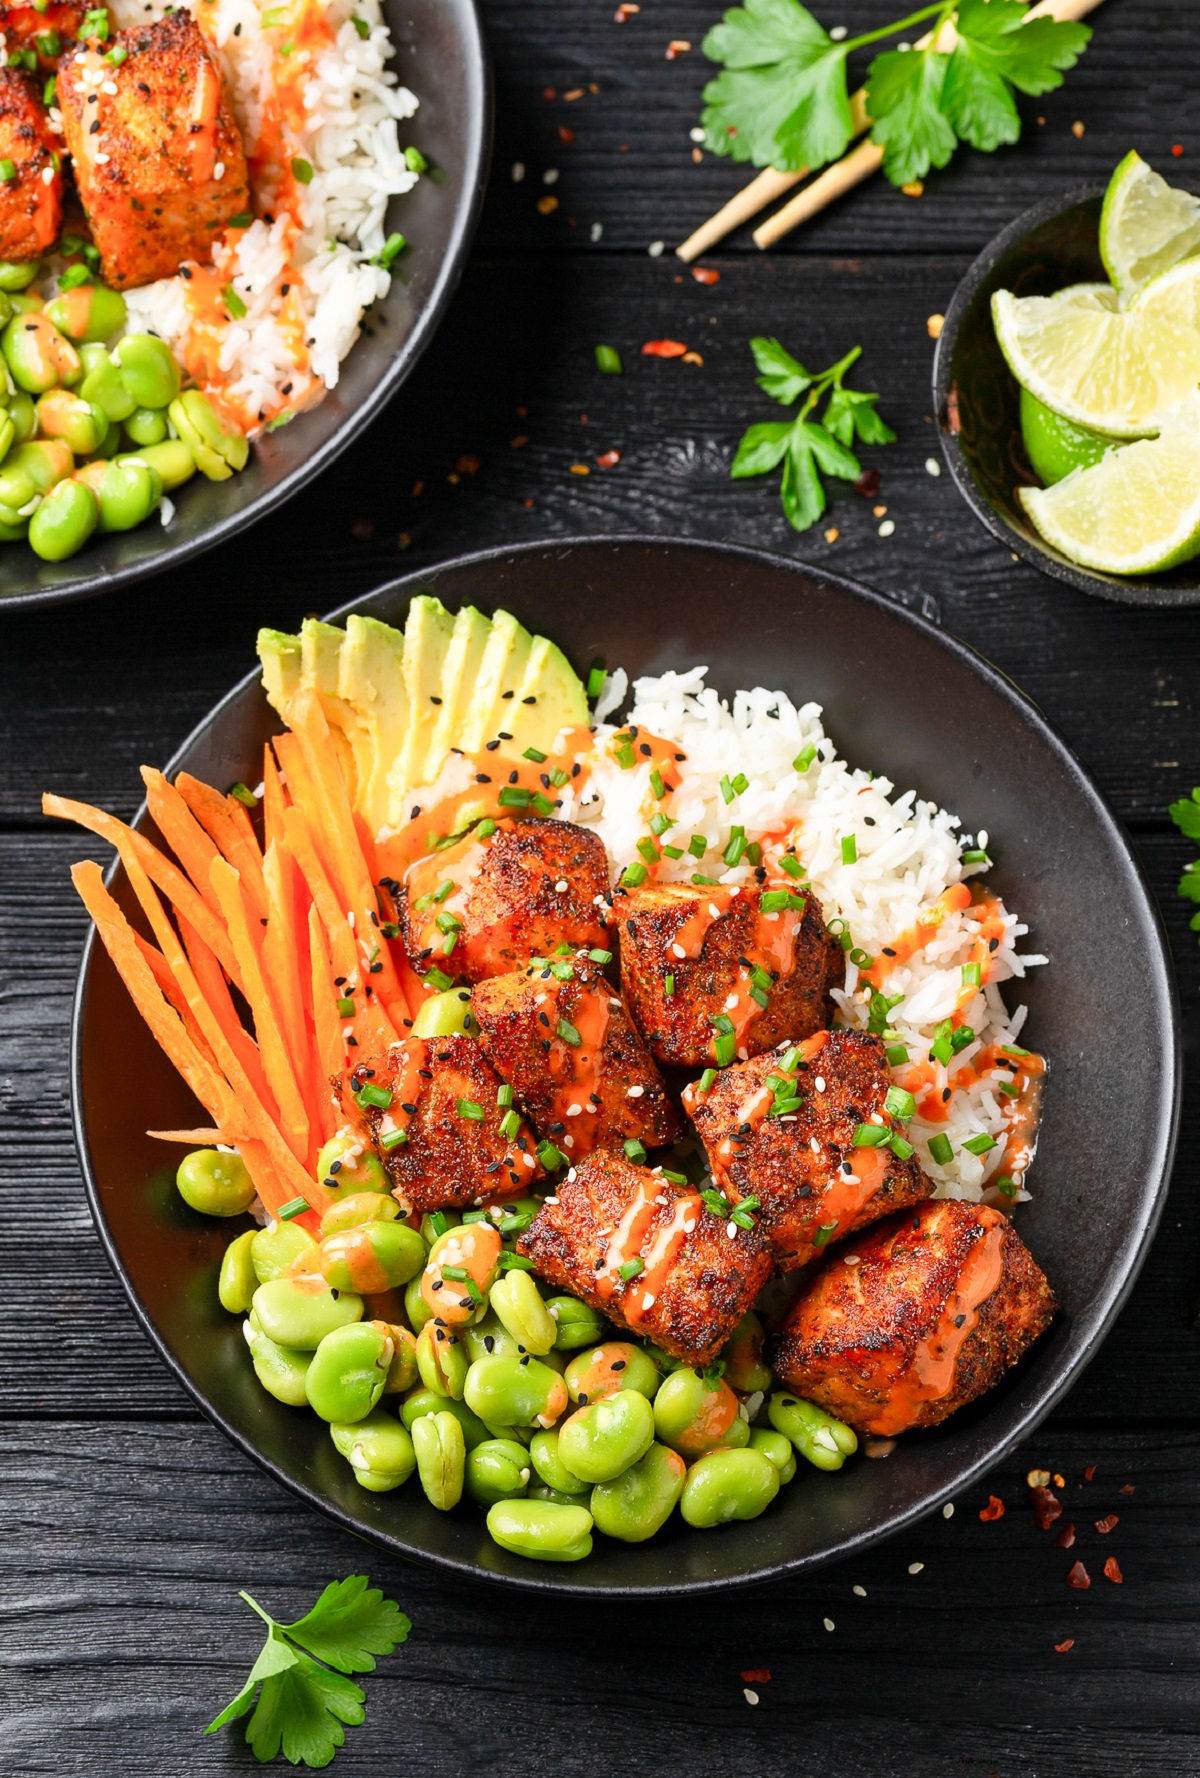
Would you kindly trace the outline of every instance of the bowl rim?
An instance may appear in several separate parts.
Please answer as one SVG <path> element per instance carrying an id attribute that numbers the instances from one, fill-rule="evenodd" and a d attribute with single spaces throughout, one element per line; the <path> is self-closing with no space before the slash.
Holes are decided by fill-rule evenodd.
<path id="1" fill-rule="evenodd" d="M 1043 200 L 1021 213 L 993 238 L 972 263 L 960 281 L 949 304 L 935 349 L 932 376 L 934 410 L 942 453 L 959 492 L 980 523 L 1011 552 L 1046 575 L 1083 592 L 1113 602 L 1145 608 L 1186 608 L 1200 603 L 1200 583 L 1171 585 L 1157 578 L 1107 575 L 1075 564 L 1043 542 L 1033 540 L 1014 526 L 978 487 L 957 433 L 950 431 L 944 420 L 952 380 L 952 361 L 965 315 L 984 281 L 990 276 L 998 259 L 1036 229 L 1083 204 L 1103 198 L 1108 184 L 1091 180 Z M 1200 558 L 1193 566 L 1200 572 Z"/>
<path id="2" fill-rule="evenodd" d="M 465 41 L 464 80 L 468 93 L 461 199 L 453 218 L 448 244 L 427 298 L 408 333 L 395 350 L 380 377 L 361 402 L 324 441 L 282 479 L 239 510 L 218 521 L 200 536 L 167 544 L 148 558 L 115 570 L 99 568 L 51 588 L 36 588 L 0 596 L 0 613 L 83 601 L 176 569 L 253 526 L 326 470 L 383 410 L 410 375 L 427 348 L 461 280 L 487 188 L 492 146 L 494 102 L 493 70 L 479 10 L 480 0 L 460 0 Z"/>
<path id="3" fill-rule="evenodd" d="M 1164 1046 L 1170 1059 L 1159 1088 L 1168 1114 L 1156 1121 L 1154 1151 L 1144 1175 L 1151 1184 L 1138 1205 L 1134 1236 L 1121 1259 L 1116 1285 L 1109 1282 L 1104 1310 L 1083 1344 L 1065 1360 L 1003 1438 L 920 1501 L 896 1510 L 869 1531 L 847 1534 L 820 1550 L 758 1565 L 741 1575 L 678 1580 L 666 1585 L 574 1584 L 570 1566 L 545 1565 L 528 1575 L 491 1571 L 472 1558 L 425 1551 L 397 1536 L 384 1536 L 311 1486 L 285 1472 L 236 1429 L 184 1372 L 134 1289 L 105 1218 L 83 1114 L 83 1029 L 97 933 L 90 925 L 82 951 L 71 1016 L 70 1069 L 72 1126 L 91 1217 L 106 1256 L 152 1346 L 208 1421 L 278 1483 L 340 1527 L 397 1557 L 419 1560 L 448 1573 L 532 1593 L 580 1597 L 649 1598 L 720 1593 L 810 1571 L 880 1543 L 931 1515 L 945 1502 L 995 1469 L 1047 1416 L 1095 1356 L 1124 1305 L 1144 1264 L 1165 1205 L 1178 1136 L 1182 1083 L 1182 1043 L 1179 999 L 1164 922 L 1140 861 L 1091 774 L 1026 694 L 976 650 L 891 597 L 826 567 L 747 546 L 683 537 L 632 532 L 536 539 L 474 551 L 401 575 L 330 611 L 324 621 L 336 621 L 383 598 L 405 597 L 434 586 L 441 574 L 542 553 L 564 556 L 581 547 L 628 547 L 695 550 L 815 578 L 909 626 L 950 653 L 1028 721 L 1072 777 L 1110 841 L 1124 855 L 1131 887 L 1140 898 L 1149 942 L 1146 985 L 1165 1018 Z M 162 770 L 172 776 L 192 749 L 261 676 L 256 667 L 241 678 L 184 739 Z M 139 827 L 148 814 L 143 800 L 132 823 Z M 104 874 L 109 883 L 120 868 L 115 857 Z"/>

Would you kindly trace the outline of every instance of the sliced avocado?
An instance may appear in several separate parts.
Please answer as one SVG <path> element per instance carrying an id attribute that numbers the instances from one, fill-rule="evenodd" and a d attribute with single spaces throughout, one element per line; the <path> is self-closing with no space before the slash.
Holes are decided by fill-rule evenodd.
<path id="1" fill-rule="evenodd" d="M 340 695 L 340 656 L 345 637 L 344 630 L 314 619 L 305 619 L 301 627 L 301 683 L 317 694 L 331 731 L 351 801 L 357 802 L 357 787 L 370 773 L 374 758 L 371 734 L 360 718 L 356 704 Z"/>
<path id="2" fill-rule="evenodd" d="M 467 753 L 477 753 L 501 733 L 512 733 L 511 724 L 517 689 L 522 682 L 532 647 L 532 638 L 512 614 L 497 610 L 480 665 L 474 693 L 465 712 L 463 736 L 458 744 Z"/>
<path id="3" fill-rule="evenodd" d="M 475 608 L 467 606 L 458 612 L 443 664 L 440 694 L 442 701 L 426 760 L 426 782 L 431 782 L 441 769 L 451 747 L 462 745 L 461 738 L 474 697 L 480 666 L 492 626 L 490 620 Z"/>
<path id="4" fill-rule="evenodd" d="M 267 700 L 286 723 L 288 702 L 299 686 L 301 673 L 301 645 L 298 636 L 264 628 L 259 630 L 257 638 L 257 651 L 262 669 L 262 681 Z"/>
<path id="5" fill-rule="evenodd" d="M 393 820 L 388 770 L 403 753 L 409 729 L 409 698 L 403 671 L 404 633 L 374 618 L 352 615 L 347 619 L 345 637 L 340 653 L 339 696 L 353 704 L 371 743 L 371 768 L 360 780 L 354 806 L 365 816 L 373 834 Z"/>
<path id="6" fill-rule="evenodd" d="M 546 637 L 536 636 L 533 641 L 525 675 L 513 701 L 512 717 L 507 726 L 514 738 L 511 744 L 502 744 L 501 752 L 522 754 L 530 746 L 546 753 L 552 752 L 557 735 L 565 728 L 587 726 L 588 708 L 585 687 L 560 649 Z"/>
<path id="7" fill-rule="evenodd" d="M 416 787 L 429 782 L 426 766 L 431 740 L 439 719 L 443 664 L 456 621 L 437 598 L 427 595 L 417 595 L 411 600 L 404 633 L 403 671 L 409 699 L 409 727 L 403 754 L 392 764 L 391 777 L 394 786 Z"/>

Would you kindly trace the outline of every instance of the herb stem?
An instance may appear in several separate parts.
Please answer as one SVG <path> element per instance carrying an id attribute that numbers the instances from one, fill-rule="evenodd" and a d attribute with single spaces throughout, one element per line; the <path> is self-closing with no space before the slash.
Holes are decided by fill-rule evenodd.
<path id="1" fill-rule="evenodd" d="M 276 1627 L 275 1621 L 257 1602 L 247 1591 L 239 1591 L 239 1597 L 253 1609 L 267 1625 L 273 1629 Z"/>
<path id="2" fill-rule="evenodd" d="M 932 4 L 886 26 L 850 39 L 840 47 L 848 54 L 858 48 L 887 38 L 940 14 L 939 26 L 955 9 L 955 0 L 938 0 L 938 4 Z"/>

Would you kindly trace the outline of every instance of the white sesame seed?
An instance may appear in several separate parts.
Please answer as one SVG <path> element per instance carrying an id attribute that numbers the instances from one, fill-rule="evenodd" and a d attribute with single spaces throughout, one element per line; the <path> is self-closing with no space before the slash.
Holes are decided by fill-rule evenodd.
<path id="1" fill-rule="evenodd" d="M 591 225 L 590 232 L 590 238 L 593 243 L 597 242 L 602 238 L 603 232 L 603 224 L 599 222 L 595 222 Z"/>
<path id="2" fill-rule="evenodd" d="M 107 164 L 110 160 L 110 156 L 107 152 L 101 151 L 97 151 L 94 156 L 94 160 L 99 164 Z"/>
<path id="3" fill-rule="evenodd" d="M 860 1256 L 854 1254 L 844 1256 L 843 1261 L 844 1264 L 852 1267 L 857 1266 L 861 1263 Z"/>
<path id="4" fill-rule="evenodd" d="M 948 1520 L 953 1517 L 955 1510 L 954 1502 L 946 1502 L 942 1509 L 942 1515 L 944 1519 Z"/>
<path id="5" fill-rule="evenodd" d="M 892 536 L 896 530 L 895 522 L 890 518 L 885 520 L 879 525 L 878 534 L 881 538 L 886 538 Z"/>
<path id="6" fill-rule="evenodd" d="M 555 887 L 556 892 L 561 893 L 565 893 L 569 888 L 569 882 L 565 879 L 561 879 L 556 882 Z"/>
<path id="7" fill-rule="evenodd" d="M 223 179 L 225 172 L 225 165 L 222 161 L 218 161 L 215 165 L 213 171 L 214 178 L 219 181 Z M 113 91 L 117 91 L 114 86 Z"/>
<path id="8" fill-rule="evenodd" d="M 731 1240 L 737 1238 L 738 1230 L 738 1225 L 730 1219 L 726 1226 L 726 1234 Z"/>
<path id="9" fill-rule="evenodd" d="M 977 839 L 979 848 L 986 849 L 989 841 L 989 834 L 987 830 L 980 830 Z"/>
<path id="10" fill-rule="evenodd" d="M 682 1225 L 684 1234 L 688 1234 L 694 1232 L 696 1225 L 696 1220 L 693 1218 Z"/>
<path id="11" fill-rule="evenodd" d="M 645 1088 L 643 1085 L 634 1085 L 627 1089 L 626 1097 L 637 1099 L 644 1096 Z"/>
<path id="12" fill-rule="evenodd" d="M 49 185 L 53 183 L 55 175 L 53 166 L 47 165 L 42 171 L 41 177 L 44 184 Z"/>
<path id="13" fill-rule="evenodd" d="M 821 1076 L 817 1076 L 814 1080 L 814 1086 L 817 1092 L 821 1093 L 825 1093 L 827 1089 L 825 1077 Z"/>
<path id="14" fill-rule="evenodd" d="M 571 1135 L 564 1135 L 561 1139 L 563 1146 L 568 1149 L 573 1149 L 575 1142 L 575 1138 Z"/>
<path id="15" fill-rule="evenodd" d="M 821 1151 L 821 1145 L 819 1141 L 816 1137 L 810 1137 L 809 1142 L 810 1150 L 815 1155 L 820 1155 Z"/>
<path id="16" fill-rule="evenodd" d="M 706 138 L 706 133 L 703 128 L 696 126 L 691 129 L 689 133 L 690 138 L 693 142 L 700 143 L 704 142 Z"/>
<path id="17" fill-rule="evenodd" d="M 836 1626 L 833 1620 L 828 1617 L 823 1618 L 823 1624 L 826 1631 L 831 1633 L 834 1632 Z"/>
<path id="18" fill-rule="evenodd" d="M 161 523 L 164 528 L 170 525 L 175 515 L 175 505 L 164 495 L 159 506 Z"/>
<path id="19" fill-rule="evenodd" d="M 548 168 L 543 173 L 542 177 L 544 185 L 551 186 L 556 184 L 560 176 L 558 168 Z"/>
<path id="20" fill-rule="evenodd" d="M 921 1562 L 915 1562 L 908 1565 L 907 1571 L 909 1575 L 914 1576 L 920 1574 L 923 1570 L 925 1565 Z"/>
<path id="21" fill-rule="evenodd" d="M 657 258 L 663 254 L 665 246 L 664 242 L 660 240 L 651 243 L 648 249 L 649 256 Z"/>
<path id="22" fill-rule="evenodd" d="M 684 947 L 677 942 L 673 942 L 671 947 L 672 955 L 683 960 L 686 956 L 686 951 Z"/>
<path id="23" fill-rule="evenodd" d="M 708 906 L 708 912 L 711 918 L 715 920 L 720 918 L 720 910 L 711 901 Z"/>
<path id="24" fill-rule="evenodd" d="M 855 1596 L 866 1598 L 867 1594 L 866 1588 L 856 1583 L 851 1590 Z"/>
<path id="25" fill-rule="evenodd" d="M 533 1170 L 536 1164 L 534 1157 L 525 1152 L 521 1157 L 526 1169 Z"/>
<path id="26" fill-rule="evenodd" d="M 526 172 L 525 166 L 523 162 L 517 161 L 512 164 L 511 171 L 511 178 L 514 183 L 520 183 L 524 180 Z"/>
<path id="27" fill-rule="evenodd" d="M 842 41 L 848 36 L 848 27 L 844 25 L 839 25 L 831 27 L 828 33 L 832 41 Z"/>
<path id="28" fill-rule="evenodd" d="M 557 1196 L 549 1196 L 544 1199 L 544 1204 L 554 1206 L 558 1204 L 559 1200 Z M 568 1175 L 569 1180 L 574 1177 L 574 1169 Z"/>
<path id="29" fill-rule="evenodd" d="M 752 1706 L 758 1705 L 759 1701 L 759 1694 L 754 1690 L 748 1687 L 744 1687 L 742 1692 L 747 1703 Z"/>
<path id="30" fill-rule="evenodd" d="M 656 1298 L 653 1294 L 645 1293 L 642 1299 L 642 1310 L 647 1311 L 654 1306 Z"/>
<path id="31" fill-rule="evenodd" d="M 930 476 L 937 478 L 941 476 L 941 464 L 935 457 L 928 457 L 925 462 L 925 469 Z"/>
<path id="32" fill-rule="evenodd" d="M 99 89 L 110 96 L 116 96 L 118 92 L 118 88 L 116 82 L 109 80 L 105 80 Z"/>

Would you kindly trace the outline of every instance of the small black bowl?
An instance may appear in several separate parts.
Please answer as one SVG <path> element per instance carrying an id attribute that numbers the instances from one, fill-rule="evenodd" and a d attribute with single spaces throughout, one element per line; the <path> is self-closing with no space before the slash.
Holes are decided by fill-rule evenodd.
<path id="1" fill-rule="evenodd" d="M 459 281 L 484 193 L 491 136 L 491 90 L 489 65 L 475 0 L 382 0 L 396 53 L 389 66 L 419 99 L 419 108 L 401 138 L 422 150 L 433 172 L 388 206 L 387 227 L 405 234 L 411 245 L 397 264 L 389 294 L 367 312 L 365 331 L 343 362 L 338 383 L 319 405 L 253 443 L 247 469 L 222 483 L 196 476 L 174 497 L 175 515 L 168 529 L 153 519 L 133 531 L 94 537 L 78 555 L 62 563 L 44 563 L 23 543 L 0 546 L 0 609 L 62 603 L 90 597 L 174 568 L 242 531 L 287 500 L 327 467 L 379 413 L 408 376 L 431 338 Z"/>
<path id="2" fill-rule="evenodd" d="M 279 1404 L 256 1383 L 237 1319 L 219 1308 L 215 1287 L 222 1249 L 243 1222 L 217 1223 L 186 1208 L 171 1183 L 178 1154 L 147 1138 L 146 1128 L 186 1128 L 209 1121 L 151 1039 L 100 944 L 87 941 L 73 1023 L 73 1109 L 81 1163 L 99 1235 L 143 1329 L 206 1415 L 271 1475 L 344 1527 L 399 1554 L 510 1585 L 583 1594 L 649 1595 L 718 1589 L 817 1566 L 896 1532 L 979 1480 L 1034 1428 L 1098 1349 L 1140 1268 L 1163 1202 L 1174 1147 L 1179 1087 L 1178 1008 L 1158 914 L 1126 841 L 1086 773 L 1024 696 L 980 657 L 893 602 L 824 569 L 729 546 L 630 537 L 545 543 L 471 556 L 390 584 L 353 607 L 402 625 L 412 595 L 432 591 L 450 607 L 504 608 L 555 639 L 577 665 L 600 659 L 638 675 L 711 663 L 710 681 L 724 694 L 763 684 L 824 705 L 826 728 L 847 758 L 955 811 L 968 831 L 990 830 L 999 863 L 988 879 L 1030 926 L 1029 945 L 1052 959 L 1021 985 L 1030 1039 L 1051 1058 L 1038 1157 L 1018 1226 L 1054 1286 L 1062 1311 L 1049 1332 L 996 1390 L 934 1430 L 902 1439 L 885 1462 L 857 1460 L 835 1475 L 803 1470 L 760 1519 L 699 1534 L 677 1521 L 643 1547 L 599 1538 L 589 1560 L 560 1567 L 529 1562 L 492 1544 L 477 1508 L 436 1512 L 413 1483 L 390 1495 L 362 1491 L 314 1415 Z M 264 741 L 279 728 L 254 672 L 219 704 L 168 765 L 220 786 L 259 778 Z M 114 895 L 131 911 L 129 886 L 119 869 L 110 875 Z"/>
<path id="3" fill-rule="evenodd" d="M 1039 485 L 1025 454 L 1019 416 L 1019 389 L 996 339 L 991 313 L 991 296 L 1001 288 L 1022 296 L 1047 295 L 1074 283 L 1108 281 L 1099 252 L 1099 221 L 1105 187 L 1088 184 L 1029 209 L 1002 231 L 976 260 L 956 290 L 945 319 L 934 360 L 934 398 L 943 452 L 958 488 L 978 518 L 1001 543 L 1042 572 L 1095 596 L 1139 606 L 1166 607 L 1200 604 L 1200 558 L 1152 577 L 1122 577 L 1080 567 L 1046 543 L 1032 526 L 1015 493 L 1020 485 Z"/>

